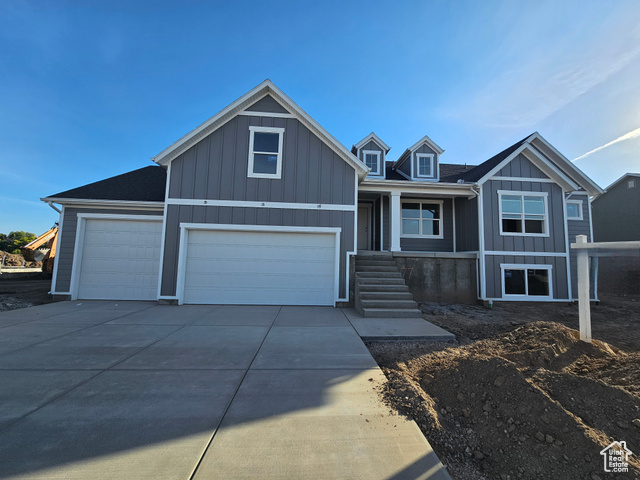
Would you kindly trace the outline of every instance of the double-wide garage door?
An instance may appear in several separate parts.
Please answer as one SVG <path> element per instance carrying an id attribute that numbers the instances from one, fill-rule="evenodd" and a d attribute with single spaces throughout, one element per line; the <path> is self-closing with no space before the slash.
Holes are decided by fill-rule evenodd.
<path id="1" fill-rule="evenodd" d="M 151 220 L 85 219 L 83 230 L 79 276 L 77 280 L 77 299 L 153 300 L 157 298 L 162 229 L 162 221 Z"/>
<path id="2" fill-rule="evenodd" d="M 188 230 L 184 263 L 184 289 L 183 302 L 197 304 L 225 304 L 334 305 L 336 297 L 336 233 L 312 233 L 260 231 L 206 230 Z"/>

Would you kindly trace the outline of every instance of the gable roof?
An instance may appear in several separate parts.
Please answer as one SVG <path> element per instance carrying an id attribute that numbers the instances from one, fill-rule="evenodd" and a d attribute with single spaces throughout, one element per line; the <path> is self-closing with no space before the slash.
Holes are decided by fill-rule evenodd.
<path id="1" fill-rule="evenodd" d="M 368 167 L 358 159 L 343 145 L 338 141 L 268 79 L 263 82 L 229 105 L 215 115 L 175 142 L 151 159 L 161 165 L 166 165 L 199 141 L 213 132 L 237 115 L 267 95 L 271 95 L 276 100 L 288 111 L 304 125 L 329 146 L 346 162 L 356 170 L 359 178 L 364 178 L 369 171 Z"/>
<path id="2" fill-rule="evenodd" d="M 166 178 L 166 169 L 159 166 L 152 165 L 86 185 L 45 197 L 42 201 L 75 200 L 96 200 L 142 202 L 164 202 L 165 198 Z"/>
<path id="3" fill-rule="evenodd" d="M 355 155 L 358 149 L 362 148 L 365 145 L 371 141 L 373 141 L 378 144 L 381 148 L 385 150 L 385 155 L 389 152 L 391 148 L 384 142 L 373 132 L 372 132 L 364 138 L 359 142 L 352 146 L 351 152 Z"/>
<path id="4" fill-rule="evenodd" d="M 466 172 L 462 174 L 459 178 L 467 182 L 477 182 L 507 158 L 515 151 L 522 146 L 529 137 L 526 137 L 519 141 L 485 161 Z"/>
<path id="5" fill-rule="evenodd" d="M 439 146 L 429 137 L 426 135 L 417 142 L 409 148 L 405 150 L 395 163 L 395 168 L 399 167 L 402 164 L 409 158 L 414 151 L 424 144 L 428 145 L 434 152 L 439 155 L 443 153 L 444 149 Z"/>
<path id="6" fill-rule="evenodd" d="M 640 173 L 626 173 L 604 189 L 604 193 L 608 192 L 610 190 L 629 177 L 640 178 Z"/>

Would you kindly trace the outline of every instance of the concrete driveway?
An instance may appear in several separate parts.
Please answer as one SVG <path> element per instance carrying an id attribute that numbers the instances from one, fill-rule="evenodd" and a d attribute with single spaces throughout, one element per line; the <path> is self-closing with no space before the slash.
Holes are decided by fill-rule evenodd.
<path id="1" fill-rule="evenodd" d="M 0 478 L 94 479 L 137 478 L 169 479 L 244 478 L 444 479 L 449 478 L 415 423 L 392 414 L 379 400 L 375 389 L 385 381 L 383 375 L 342 310 L 323 307 L 162 306 L 143 302 L 93 302 L 65 302 L 0 313 Z"/>

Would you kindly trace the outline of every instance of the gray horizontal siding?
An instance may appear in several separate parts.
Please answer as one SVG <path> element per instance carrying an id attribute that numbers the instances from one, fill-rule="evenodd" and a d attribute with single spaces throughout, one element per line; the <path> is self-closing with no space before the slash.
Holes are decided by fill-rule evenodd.
<path id="1" fill-rule="evenodd" d="M 564 214 L 563 193 L 561 187 L 556 184 L 548 183 L 509 181 L 499 181 L 491 180 L 483 185 L 483 203 L 485 251 L 565 252 Z M 549 236 L 543 237 L 500 235 L 499 201 L 498 190 L 548 192 L 548 220 Z"/>
<path id="2" fill-rule="evenodd" d="M 297 203 L 355 204 L 355 171 L 327 145 L 296 119 L 253 116 L 237 116 L 172 161 L 170 168 L 169 198 L 198 199 L 211 199 Z M 281 127 L 285 129 L 283 142 L 282 179 L 248 178 L 249 126 Z"/>
<path id="3" fill-rule="evenodd" d="M 460 197 L 455 199 L 456 221 L 456 248 L 458 252 L 473 251 L 479 251 L 479 245 L 478 219 L 477 198 L 469 199 Z"/>
<path id="4" fill-rule="evenodd" d="M 410 251 L 449 252 L 453 252 L 453 228 L 452 203 L 451 199 L 445 199 L 443 205 L 442 219 L 440 223 L 443 230 L 443 239 L 417 238 L 410 238 L 400 237 L 400 246 L 402 251 Z M 415 199 L 416 202 L 428 202 L 430 199 Z M 410 201 L 413 199 L 403 198 L 403 201 Z"/>
<path id="5" fill-rule="evenodd" d="M 501 264 L 552 265 L 552 273 L 551 271 L 553 299 L 568 299 L 568 288 L 566 264 L 566 257 L 519 256 L 498 256 L 488 255 L 485 257 L 486 269 L 486 294 L 488 298 L 502 298 L 502 289 Z"/>
<path id="6" fill-rule="evenodd" d="M 165 239 L 161 295 L 166 296 L 173 296 L 177 294 L 176 290 L 179 247 L 179 223 L 188 223 L 284 226 L 319 227 L 341 227 L 340 244 L 340 283 L 339 292 L 341 298 L 346 297 L 346 252 L 353 250 L 354 238 L 354 212 L 319 210 L 304 210 L 282 209 L 202 206 L 185 206 L 167 205 L 167 227 Z"/>
<path id="7" fill-rule="evenodd" d="M 520 154 L 511 161 L 495 175 L 500 176 L 509 177 L 548 178 L 539 168 L 533 165 L 524 155 Z"/>
<path id="8" fill-rule="evenodd" d="M 132 210 L 118 209 L 65 207 L 57 252 L 55 261 L 57 264 L 57 275 L 52 286 L 53 291 L 58 292 L 68 292 L 70 288 L 71 276 L 72 273 L 76 234 L 78 221 L 77 213 L 107 214 L 130 215 L 153 215 L 160 216 L 163 214 L 162 210 L 153 211 L 145 210 Z"/>

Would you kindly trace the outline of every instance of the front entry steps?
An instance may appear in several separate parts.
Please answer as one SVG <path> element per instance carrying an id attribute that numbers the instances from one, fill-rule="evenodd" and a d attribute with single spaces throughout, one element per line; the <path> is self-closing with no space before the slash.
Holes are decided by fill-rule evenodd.
<path id="1" fill-rule="evenodd" d="M 360 253 L 356 256 L 355 277 L 355 307 L 358 312 L 365 317 L 378 318 L 422 318 L 422 314 L 407 287 L 391 254 L 382 252 L 372 252 L 367 254 Z"/>

